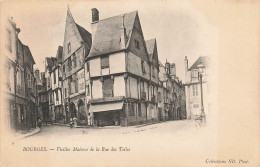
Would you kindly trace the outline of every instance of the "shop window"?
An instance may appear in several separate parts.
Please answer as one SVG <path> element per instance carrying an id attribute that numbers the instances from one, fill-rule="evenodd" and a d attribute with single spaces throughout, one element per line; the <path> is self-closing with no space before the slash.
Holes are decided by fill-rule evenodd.
<path id="1" fill-rule="evenodd" d="M 138 103 L 138 116 L 142 116 L 141 107 L 141 103 Z"/>
<path id="2" fill-rule="evenodd" d="M 129 116 L 135 116 L 135 104 L 133 103 L 128 103 L 128 108 Z"/>

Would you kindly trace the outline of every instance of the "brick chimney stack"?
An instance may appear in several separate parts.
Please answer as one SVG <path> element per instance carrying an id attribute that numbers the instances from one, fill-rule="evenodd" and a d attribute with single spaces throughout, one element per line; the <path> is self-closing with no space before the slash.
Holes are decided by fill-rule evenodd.
<path id="1" fill-rule="evenodd" d="M 96 22 L 99 21 L 99 11 L 95 8 L 90 9 L 92 10 L 92 22 Z"/>
<path id="2" fill-rule="evenodd" d="M 95 35 L 97 28 L 99 20 L 99 12 L 96 8 L 92 8 L 91 10 L 92 12 L 92 18 L 91 29 L 92 39 L 92 43 L 93 43 L 95 36 Z"/>

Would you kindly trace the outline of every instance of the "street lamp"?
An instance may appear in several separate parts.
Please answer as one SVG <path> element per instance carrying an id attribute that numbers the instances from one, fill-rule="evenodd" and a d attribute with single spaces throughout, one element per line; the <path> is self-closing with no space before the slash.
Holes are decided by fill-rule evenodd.
<path id="1" fill-rule="evenodd" d="M 205 66 L 204 68 L 204 64 L 203 66 L 202 62 L 197 66 L 198 70 L 198 74 L 200 82 L 201 94 L 201 116 L 200 116 L 201 118 L 201 122 L 202 124 L 206 124 L 206 116 L 204 111 L 203 98 L 203 93 L 202 80 Z"/>

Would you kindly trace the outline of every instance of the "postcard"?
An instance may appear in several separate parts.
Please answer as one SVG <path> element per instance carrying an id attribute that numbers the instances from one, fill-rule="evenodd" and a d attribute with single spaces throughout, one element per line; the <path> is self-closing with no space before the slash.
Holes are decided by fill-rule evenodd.
<path id="1" fill-rule="evenodd" d="M 259 36 L 260 6 L 259 1 L 188 0 L 120 1 L 6 1 L 0 1 L 0 34 L 1 76 L 1 139 L 0 166 L 7 167 L 19 166 L 24 167 L 96 166 L 100 167 L 129 166 L 156 166 L 160 167 L 185 166 L 189 167 L 214 166 L 255 167 L 260 166 L 259 79 Z"/>

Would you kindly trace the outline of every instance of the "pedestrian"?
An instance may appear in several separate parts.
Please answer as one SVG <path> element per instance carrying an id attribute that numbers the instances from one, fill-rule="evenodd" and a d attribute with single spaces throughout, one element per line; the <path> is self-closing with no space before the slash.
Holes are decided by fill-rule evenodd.
<path id="1" fill-rule="evenodd" d="M 70 128 L 74 127 L 73 126 L 73 120 L 71 116 L 70 120 L 69 124 L 70 122 Z"/>
<path id="2" fill-rule="evenodd" d="M 41 128 L 41 126 L 42 122 L 40 118 L 38 120 L 38 127 Z"/>
<path id="3" fill-rule="evenodd" d="M 77 126 L 77 119 L 74 115 L 73 120 L 73 125 L 76 126 Z"/>
<path id="4" fill-rule="evenodd" d="M 89 112 L 87 117 L 88 121 L 88 126 L 91 126 L 91 117 Z"/>
<path id="5" fill-rule="evenodd" d="M 94 115 L 93 113 L 90 117 L 90 120 L 91 126 L 94 126 Z"/>

